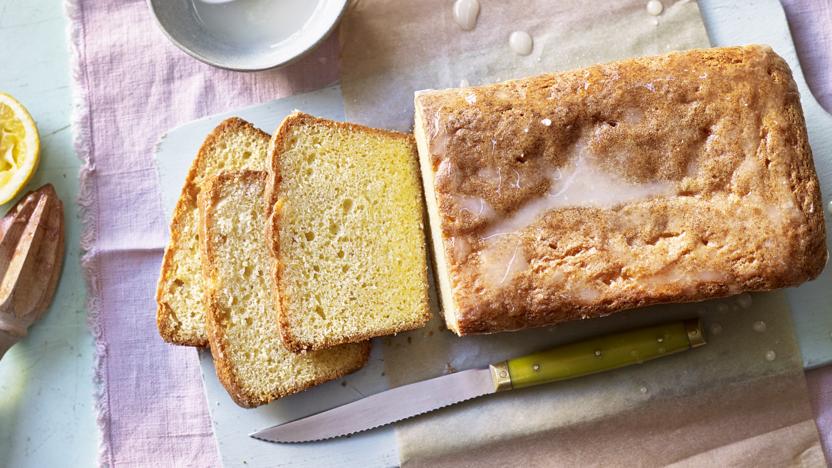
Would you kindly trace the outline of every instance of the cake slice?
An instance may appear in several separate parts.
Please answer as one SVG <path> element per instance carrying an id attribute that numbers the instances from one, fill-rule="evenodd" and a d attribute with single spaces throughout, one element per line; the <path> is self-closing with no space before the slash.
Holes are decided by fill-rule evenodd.
<path id="1" fill-rule="evenodd" d="M 796 285 L 820 275 L 827 257 L 822 204 L 797 88 L 786 62 L 766 46 L 748 46 L 669 53 L 471 88 L 418 92 L 415 98 L 415 134 L 419 149 L 443 309 L 448 327 L 460 335 L 505 331 L 603 315 L 649 304 L 694 301 Z"/>
<path id="2" fill-rule="evenodd" d="M 235 402 L 244 407 L 254 407 L 360 369 L 367 360 L 370 348 L 369 342 L 349 344 L 325 350 L 300 354 L 293 353 L 284 347 L 280 338 L 269 271 L 268 250 L 265 237 L 266 205 L 264 195 L 266 172 L 242 171 L 219 174 L 200 194 L 200 244 L 203 272 L 205 277 L 204 306 L 208 335 L 217 375 Z"/>
<path id="3" fill-rule="evenodd" d="M 284 120 L 270 143 L 268 162 L 269 184 L 267 192 L 271 211 L 268 233 L 273 262 L 273 279 L 278 296 L 278 315 L 284 344 L 294 351 L 320 349 L 422 327 L 430 319 L 422 198 L 415 144 L 410 135 L 321 119 L 295 112 Z"/>
<path id="4" fill-rule="evenodd" d="M 181 345 L 208 346 L 202 302 L 203 289 L 198 242 L 198 232 L 197 199 L 204 182 L 220 171 L 245 169 L 265 170 L 266 151 L 270 136 L 242 119 L 231 118 L 222 122 L 207 136 L 190 168 L 179 199 L 174 210 L 170 228 L 170 239 L 165 251 L 156 293 L 157 307 L 157 325 L 160 335 L 165 341 Z"/>

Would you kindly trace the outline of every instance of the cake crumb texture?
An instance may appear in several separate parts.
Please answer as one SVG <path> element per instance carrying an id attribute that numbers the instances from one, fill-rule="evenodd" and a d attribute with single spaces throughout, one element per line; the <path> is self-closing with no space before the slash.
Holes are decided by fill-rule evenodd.
<path id="1" fill-rule="evenodd" d="M 350 344 L 321 351 L 299 354 L 293 353 L 283 346 L 278 329 L 277 315 L 269 272 L 269 257 L 265 234 L 266 221 L 265 172 L 242 171 L 223 173 L 212 179 L 199 196 L 201 227 L 201 258 L 205 279 L 204 306 L 208 336 L 218 378 L 238 405 L 254 407 L 357 370 L 366 362 L 370 348 L 369 342 Z"/>
<path id="2" fill-rule="evenodd" d="M 269 227 L 279 304 L 281 329 L 285 344 L 293 350 L 318 349 L 422 327 L 429 319 L 426 252 L 424 232 L 424 209 L 415 144 L 411 135 L 331 121 L 296 112 L 285 119 L 273 138 L 269 153 L 270 184 L 268 195 L 273 212 Z"/>
<path id="3" fill-rule="evenodd" d="M 170 227 L 170 239 L 165 251 L 157 288 L 157 326 L 163 339 L 174 344 L 204 347 L 208 346 L 202 297 L 203 289 L 198 242 L 198 217 L 197 198 L 205 182 L 220 172 L 245 169 L 265 170 L 266 152 L 270 136 L 242 119 L 234 117 L 221 122 L 206 138 L 192 164 L 174 211 Z"/>

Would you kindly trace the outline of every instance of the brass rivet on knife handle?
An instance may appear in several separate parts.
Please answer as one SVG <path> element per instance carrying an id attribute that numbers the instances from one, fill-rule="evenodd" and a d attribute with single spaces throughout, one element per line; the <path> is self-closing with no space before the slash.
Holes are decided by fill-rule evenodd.
<path id="1" fill-rule="evenodd" d="M 703 328 L 702 320 L 698 318 L 696 319 L 689 319 L 684 322 L 685 328 L 690 345 L 691 348 L 696 348 L 706 344 Z"/>
<path id="2" fill-rule="evenodd" d="M 512 383 L 507 361 L 504 361 L 499 363 L 490 365 L 491 376 L 495 386 L 495 391 L 498 392 L 512 389 Z"/>

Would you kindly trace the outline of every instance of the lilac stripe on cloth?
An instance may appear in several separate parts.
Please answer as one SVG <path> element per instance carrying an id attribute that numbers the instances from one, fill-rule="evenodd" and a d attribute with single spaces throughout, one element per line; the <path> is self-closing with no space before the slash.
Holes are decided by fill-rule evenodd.
<path id="1" fill-rule="evenodd" d="M 95 337 L 98 423 L 102 432 L 100 463 L 109 466 L 219 466 L 219 457 L 209 419 L 195 350 L 163 344 L 156 329 L 154 293 L 167 227 L 161 208 L 159 186 L 151 153 L 162 132 L 201 116 L 328 85 L 337 79 L 337 66 L 332 66 L 337 49 L 336 40 L 328 41 L 313 55 L 284 70 L 251 74 L 221 71 L 196 62 L 171 46 L 156 26 L 144 0 L 69 0 L 66 7 L 72 24 L 70 30 L 75 91 L 74 127 L 77 153 L 83 162 L 80 203 L 84 209 L 83 261 L 89 288 L 90 325 Z"/>
<path id="2" fill-rule="evenodd" d="M 786 14 L 802 68 L 808 84 L 814 95 L 824 109 L 832 113 L 832 0 L 781 0 Z"/>

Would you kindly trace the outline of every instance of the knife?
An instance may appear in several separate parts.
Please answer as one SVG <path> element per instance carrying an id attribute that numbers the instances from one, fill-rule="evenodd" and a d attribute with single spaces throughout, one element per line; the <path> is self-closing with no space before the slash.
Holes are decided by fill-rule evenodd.
<path id="1" fill-rule="evenodd" d="M 390 389 L 320 413 L 278 425 L 250 434 L 254 438 L 270 442 L 283 443 L 311 442 L 344 436 L 376 428 L 484 395 L 565 380 L 641 363 L 701 346 L 706 343 L 700 319 L 690 319 L 613 334 L 561 346 L 494 364 L 488 368 L 466 370 Z"/>

